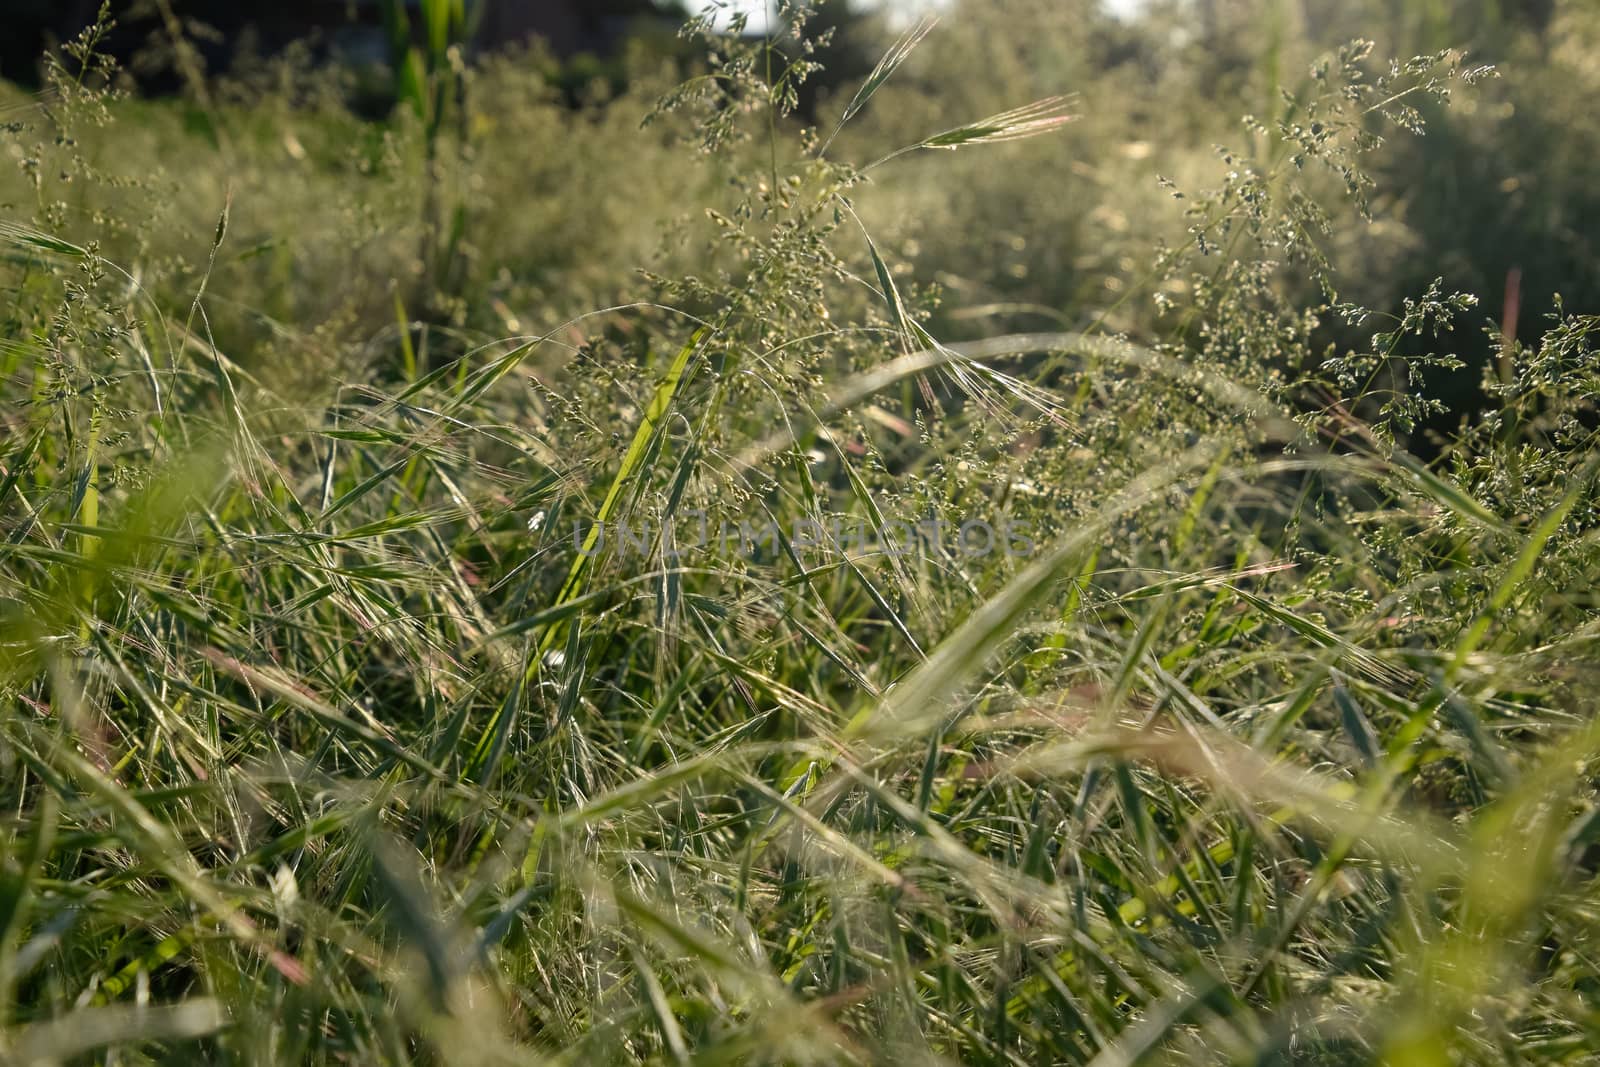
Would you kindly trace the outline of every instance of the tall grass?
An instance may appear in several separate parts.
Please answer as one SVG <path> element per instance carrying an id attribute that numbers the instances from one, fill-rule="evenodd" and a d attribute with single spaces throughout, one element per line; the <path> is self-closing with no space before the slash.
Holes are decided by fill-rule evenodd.
<path id="1" fill-rule="evenodd" d="M 68 77 L 16 135 L 82 168 L 82 201 L 57 200 L 49 171 L 6 223 L 0 547 L 0 1056 L 20 1062 L 1278 1062 L 1561 1062 L 1595 1055 L 1594 791 L 1595 396 L 1600 319 L 1561 312 L 1536 348 L 1502 338 L 1491 414 L 1423 462 L 1405 449 L 1406 428 L 1429 413 L 1420 385 L 1472 298 L 1435 286 L 1375 333 L 1323 248 L 1369 204 L 1378 135 L 1420 120 L 1412 103 L 1470 94 L 1485 72 L 1449 52 L 1386 65 L 1359 42 L 1330 55 L 1246 129 L 1199 184 L 1172 183 L 1186 226 L 1078 329 L 941 340 L 939 297 L 871 230 L 896 166 L 1037 149 L 1093 96 L 983 108 L 855 157 L 850 125 L 832 139 L 790 129 L 798 85 L 811 72 L 800 11 L 773 40 L 719 41 L 713 67 L 626 135 L 611 110 L 573 123 L 571 144 L 616 164 L 706 151 L 706 220 L 619 304 L 544 325 L 535 300 L 413 321 L 405 287 L 427 276 L 415 232 L 387 230 L 438 177 L 405 168 L 409 119 L 369 136 L 375 171 L 348 175 L 351 203 L 383 191 L 377 222 L 349 206 L 350 261 L 386 264 L 398 288 L 341 304 L 310 287 L 336 268 L 286 259 L 276 311 L 235 285 L 307 220 L 251 217 L 250 182 L 282 163 L 303 112 L 262 110 L 268 134 L 231 140 L 244 177 L 177 264 L 163 244 L 117 239 L 122 189 L 94 162 L 96 139 L 163 115 Z M 861 122 L 941 31 L 916 26 L 839 111 Z M 1322 351 L 1318 326 L 1335 317 L 1373 335 L 1363 350 Z M 464 240 L 501 218 L 527 205 L 479 201 Z M 535 101 L 479 119 L 558 124 Z M 1149 329 L 1130 337 L 1117 317 L 1136 303 Z M 147 179 L 214 191 L 203 173 Z"/>

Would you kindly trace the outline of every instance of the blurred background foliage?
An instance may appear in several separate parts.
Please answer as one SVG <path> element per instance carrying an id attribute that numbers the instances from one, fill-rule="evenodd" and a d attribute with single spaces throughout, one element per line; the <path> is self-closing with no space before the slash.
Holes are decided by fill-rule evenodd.
<path id="1" fill-rule="evenodd" d="M 641 292 L 638 266 L 671 276 L 708 254 L 703 207 L 746 169 L 739 158 L 681 153 L 671 122 L 638 132 L 657 97 L 707 58 L 674 31 L 687 10 L 640 0 L 558 5 L 408 5 L 361 3 L 264 5 L 144 0 L 112 8 L 119 24 L 104 46 L 124 60 L 122 109 L 140 116 L 98 132 L 88 160 L 71 144 L 17 140 L 0 183 L 0 203 L 145 269 L 144 285 L 186 292 L 222 204 L 231 197 L 234 238 L 215 266 L 210 289 L 240 302 L 212 322 L 219 343 L 247 365 L 278 369 L 293 380 L 372 341 L 392 322 L 395 285 L 416 316 L 459 332 L 455 345 L 542 328 Z M 1334 225 L 1325 244 L 1344 299 L 1393 312 L 1436 278 L 1483 301 L 1451 343 L 1468 366 L 1431 375 L 1428 388 L 1450 408 L 1431 428 L 1450 428 L 1481 405 L 1480 375 L 1502 327 L 1531 342 L 1543 329 L 1556 293 L 1582 308 L 1600 298 L 1599 205 L 1591 167 L 1600 145 L 1600 8 L 1580 0 L 1157 0 L 1113 12 L 1095 0 L 956 1 L 938 7 L 945 25 L 842 137 L 835 155 L 863 164 L 952 121 L 1054 93 L 1075 92 L 1078 121 L 1049 142 L 971 155 L 918 154 L 873 172 L 861 216 L 952 339 L 1020 326 L 1101 324 L 1146 340 L 1159 328 L 1156 294 L 1138 277 L 1152 247 L 1181 240 L 1188 203 L 1227 170 L 1221 159 L 1249 139 L 1240 116 L 1273 114 L 1282 94 L 1300 92 L 1315 56 L 1355 36 L 1374 37 L 1380 56 L 1460 48 L 1475 62 L 1516 70 L 1448 109 L 1419 101 L 1427 135 L 1394 137 L 1380 154 L 1371 226 Z M 811 23 L 822 65 L 781 137 L 792 154 L 803 123 L 824 128 L 911 13 L 892 4 L 861 10 L 830 1 Z M 94 15 L 92 7 L 12 1 L 6 116 L 19 120 L 39 77 L 25 57 Z M 448 40 L 430 40 L 426 7 L 462 8 Z M 432 96 L 407 103 L 408 70 L 423 57 Z M 1360 343 L 1330 319 L 1313 335 L 1319 345 Z"/>

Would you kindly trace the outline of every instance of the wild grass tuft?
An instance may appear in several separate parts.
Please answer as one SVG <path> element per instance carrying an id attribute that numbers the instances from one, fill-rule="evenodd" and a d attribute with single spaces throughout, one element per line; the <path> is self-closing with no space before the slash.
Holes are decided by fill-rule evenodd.
<path id="1" fill-rule="evenodd" d="M 19 176 L 6 179 L 0 308 L 0 1059 L 25 1063 L 708 1063 L 1577 1062 L 1594 1055 L 1596 808 L 1597 317 L 1557 309 L 1536 345 L 1496 328 L 1485 415 L 1423 449 L 1432 375 L 1458 369 L 1449 328 L 1474 302 L 1442 281 L 1369 309 L 1341 269 L 1347 232 L 1384 217 L 1383 136 L 1447 121 L 1484 79 L 1454 51 L 1387 65 L 1360 41 L 1283 78 L 1231 148 L 1174 154 L 1179 174 L 1157 187 L 1163 144 L 1130 149 L 1091 84 L 937 134 L 872 143 L 896 90 L 944 35 L 923 20 L 889 43 L 828 139 L 798 128 L 799 86 L 817 70 L 801 4 L 765 38 L 732 38 L 699 21 L 716 52 L 684 87 L 642 70 L 637 89 L 569 111 L 515 61 L 453 68 L 449 36 L 463 6 L 439 3 L 395 115 L 361 123 L 302 82 L 294 100 L 230 84 L 180 106 L 116 97 L 93 30 L 47 94 L 14 111 Z M 1159 243 L 1116 245 L 1118 285 L 1057 307 L 965 288 L 956 258 L 929 277 L 911 234 L 1014 255 L 992 288 L 1050 261 L 1038 233 L 1006 235 L 1032 208 L 922 183 L 928 165 L 984 156 L 1001 184 L 1093 133 L 1178 213 Z M 962 197 L 971 227 L 939 236 L 887 217 Z M 950 332 L 1044 308 L 1061 330 Z M 235 166 L 224 188 L 203 165 L 225 146 Z M 1052 162 L 1029 181 L 1076 181 Z"/>

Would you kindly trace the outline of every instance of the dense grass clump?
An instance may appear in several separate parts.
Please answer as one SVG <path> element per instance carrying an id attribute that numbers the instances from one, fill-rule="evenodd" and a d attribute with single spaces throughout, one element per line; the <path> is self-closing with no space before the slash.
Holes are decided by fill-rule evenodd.
<path id="1" fill-rule="evenodd" d="M 181 103 L 123 99 L 89 32 L 40 97 L 9 104 L 0 296 L 0 1059 L 25 1063 L 692 1063 L 1579 1062 L 1600 1054 L 1595 771 L 1600 319 L 1556 302 L 1536 344 L 1489 324 L 1480 416 L 1428 441 L 1445 405 L 1430 383 L 1465 370 L 1452 330 L 1479 327 L 1478 295 L 1441 280 L 1374 301 L 1370 276 L 1347 284 L 1349 252 L 1383 244 L 1387 145 L 1498 89 L 1489 67 L 1448 48 L 1391 63 L 1361 39 L 1282 67 L 1268 106 L 1162 178 L 1162 145 L 1111 127 L 1091 84 L 990 104 L 983 84 L 953 90 L 979 105 L 900 138 L 873 111 L 948 43 L 930 21 L 911 25 L 815 130 L 793 116 L 818 55 L 799 4 L 774 40 L 706 35 L 709 67 L 682 85 L 644 69 L 621 97 L 570 108 L 520 59 L 422 65 L 416 103 L 373 125 L 343 111 L 334 72 L 294 77 L 292 92 L 207 80 Z M 1060 143 L 1106 148 L 1060 182 L 1110 190 L 1047 252 L 1056 203 L 993 198 Z M 1174 216 L 1133 223 L 1115 176 L 1140 169 Z M 947 267 L 968 247 L 979 288 L 915 258 L 922 243 Z M 974 227 L 938 231 L 911 216 L 953 208 Z M 1102 225 L 1122 236 L 1055 263 Z"/>

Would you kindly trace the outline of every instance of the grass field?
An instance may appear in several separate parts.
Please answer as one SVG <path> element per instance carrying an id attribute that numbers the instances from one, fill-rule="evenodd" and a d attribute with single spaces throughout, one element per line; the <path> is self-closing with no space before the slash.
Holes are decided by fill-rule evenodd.
<path id="1" fill-rule="evenodd" d="M 812 62 L 802 18 L 778 40 L 706 37 L 697 74 L 638 52 L 626 88 L 561 99 L 537 54 L 456 63 L 449 3 L 424 3 L 436 23 L 387 121 L 351 115 L 341 75 L 292 55 L 218 76 L 185 65 L 181 36 L 166 42 L 188 90 L 165 101 L 127 96 L 91 30 L 48 68 L 42 94 L 0 87 L 0 799 L 0 1061 L 8 1063 L 1392 1063 L 1584 1063 L 1600 1057 L 1598 581 L 1600 334 L 1592 181 L 1600 19 L 1579 3 L 1560 7 L 1548 41 L 1474 24 L 1496 62 L 1430 40 L 1453 24 L 1374 21 L 1381 42 L 1332 43 L 1283 4 L 1244 5 L 1243 56 L 1162 34 L 1177 10 L 1129 23 L 1027 0 L 883 30 L 873 72 L 800 109 Z"/>

